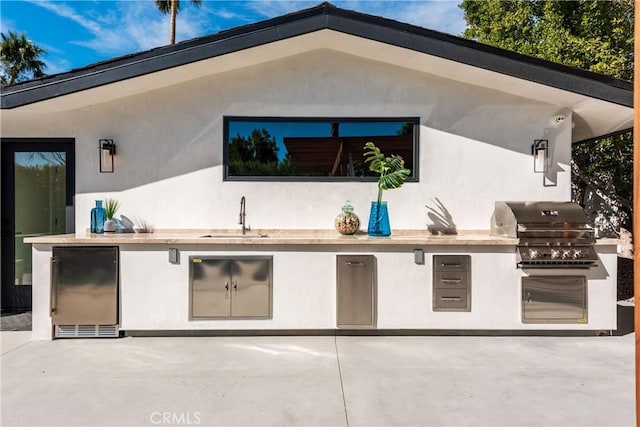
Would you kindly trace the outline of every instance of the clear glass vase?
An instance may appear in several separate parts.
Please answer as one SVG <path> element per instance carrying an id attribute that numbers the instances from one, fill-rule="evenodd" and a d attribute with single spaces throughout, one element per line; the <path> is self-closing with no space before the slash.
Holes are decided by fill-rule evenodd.
<path id="1" fill-rule="evenodd" d="M 349 200 L 342 206 L 342 211 L 336 218 L 334 222 L 335 227 L 338 232 L 343 235 L 352 235 L 356 233 L 359 229 L 360 225 L 360 221 L 358 216 L 354 213 L 354 209 Z"/>
<path id="2" fill-rule="evenodd" d="M 106 215 L 105 210 L 102 206 L 102 200 L 96 200 L 96 207 L 92 208 L 91 212 L 90 233 L 104 233 L 104 224 L 106 220 Z"/>
<path id="3" fill-rule="evenodd" d="M 391 231 L 388 213 L 387 202 L 382 202 L 372 201 L 371 206 L 368 228 L 368 235 L 373 236 L 391 236 Z"/>

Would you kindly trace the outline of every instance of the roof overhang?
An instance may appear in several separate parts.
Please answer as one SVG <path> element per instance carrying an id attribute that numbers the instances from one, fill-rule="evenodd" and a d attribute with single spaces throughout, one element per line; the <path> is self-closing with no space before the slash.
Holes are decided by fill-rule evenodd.
<path id="1" fill-rule="evenodd" d="M 574 123 L 573 140 L 580 141 L 629 129 L 633 124 L 633 91 L 630 83 L 521 55 L 445 34 L 323 4 L 314 8 L 244 27 L 108 61 L 65 73 L 31 81 L 5 88 L 1 95 L 2 109 L 48 112 L 72 110 L 137 94 L 200 78 L 290 57 L 317 50 L 326 49 L 397 66 L 554 105 L 572 111 Z"/>

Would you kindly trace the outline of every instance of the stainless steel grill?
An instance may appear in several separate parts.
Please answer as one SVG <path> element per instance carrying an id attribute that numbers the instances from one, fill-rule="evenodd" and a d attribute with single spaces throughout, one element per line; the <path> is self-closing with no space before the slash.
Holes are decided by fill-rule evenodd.
<path id="1" fill-rule="evenodd" d="M 598 258 L 593 246 L 595 242 L 594 232 L 584 211 L 579 205 L 569 202 L 496 202 L 491 222 L 491 235 L 518 238 L 517 255 L 517 266 L 523 268 L 589 268 L 596 265 Z"/>

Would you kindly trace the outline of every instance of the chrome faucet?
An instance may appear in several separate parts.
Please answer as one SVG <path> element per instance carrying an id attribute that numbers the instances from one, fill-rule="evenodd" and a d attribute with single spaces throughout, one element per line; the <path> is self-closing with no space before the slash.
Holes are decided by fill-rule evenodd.
<path id="1" fill-rule="evenodd" d="M 246 235 L 246 231 L 251 229 L 250 226 L 246 226 L 246 200 L 245 195 L 241 197 L 240 205 L 239 224 L 243 227 L 241 228 L 243 236 L 245 233 Z"/>

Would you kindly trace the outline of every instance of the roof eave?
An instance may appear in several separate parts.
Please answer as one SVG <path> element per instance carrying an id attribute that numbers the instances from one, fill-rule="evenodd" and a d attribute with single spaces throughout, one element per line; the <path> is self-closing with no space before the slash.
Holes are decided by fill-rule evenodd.
<path id="1" fill-rule="evenodd" d="M 628 82 L 507 51 L 450 35 L 383 18 L 338 8 L 328 3 L 323 3 L 315 7 L 257 23 L 244 26 L 207 36 L 106 61 L 69 72 L 15 85 L 4 89 L 0 97 L 0 109 L 11 109 L 180 66 L 322 30 L 327 29 L 411 50 L 587 96 L 627 107 L 633 107 L 633 96 L 632 85 Z"/>

